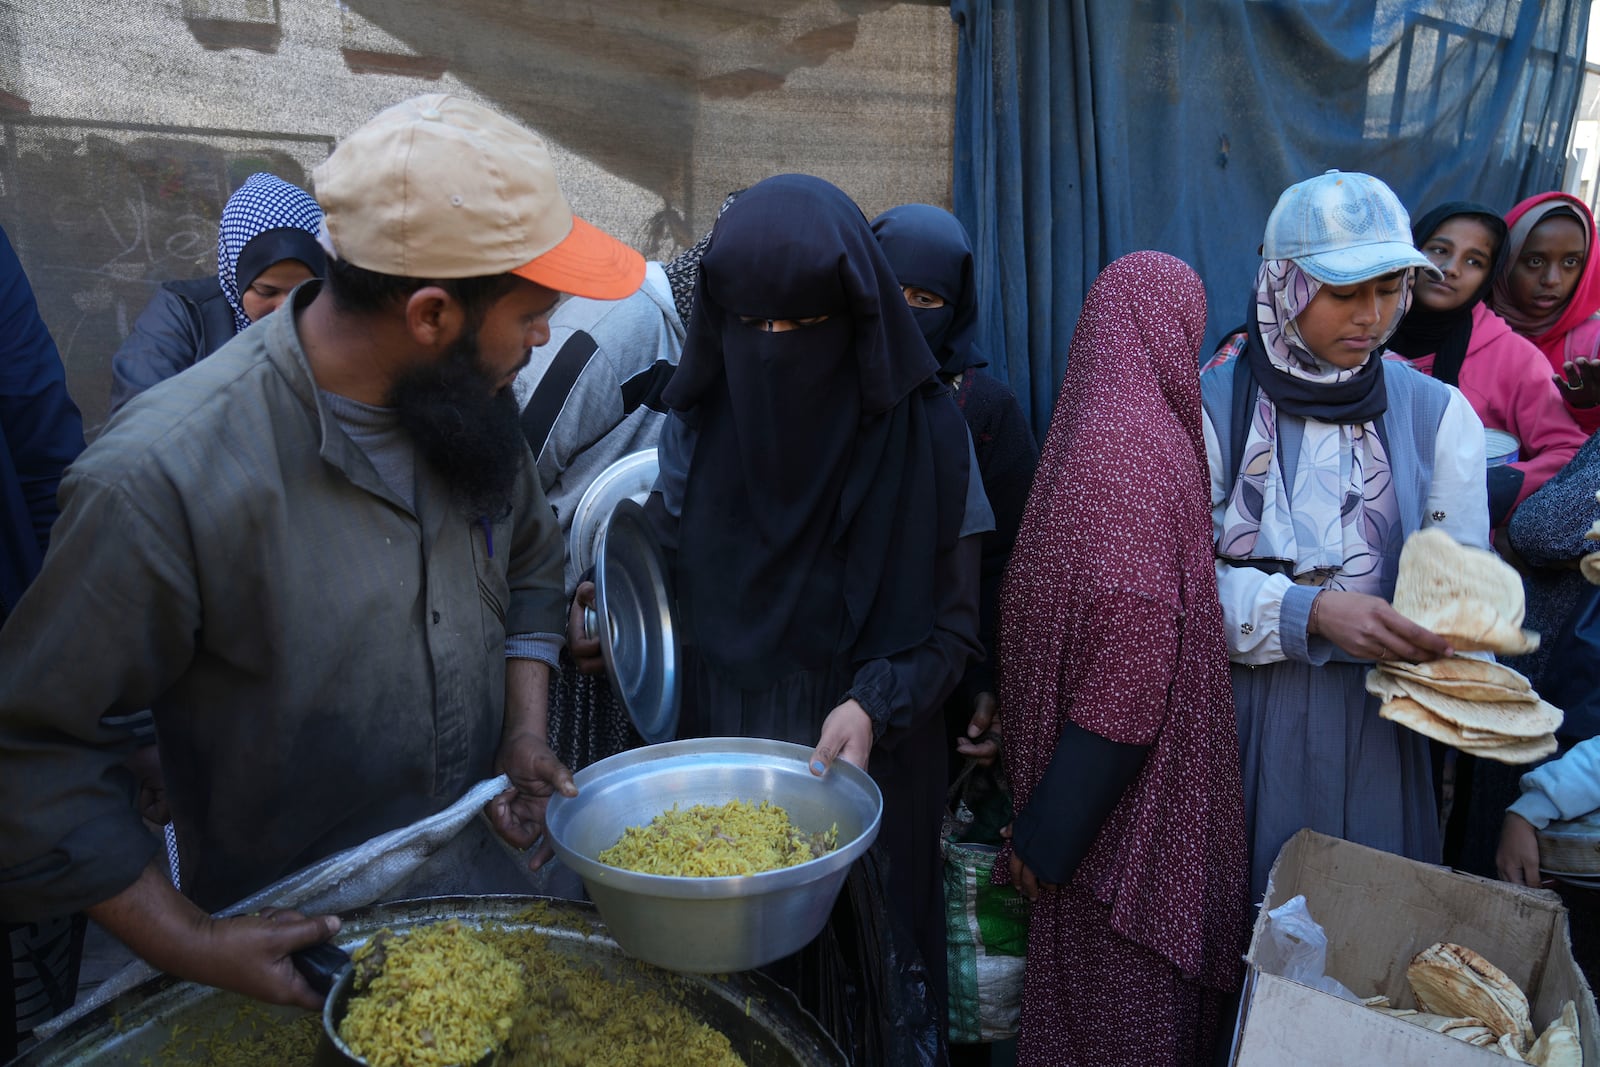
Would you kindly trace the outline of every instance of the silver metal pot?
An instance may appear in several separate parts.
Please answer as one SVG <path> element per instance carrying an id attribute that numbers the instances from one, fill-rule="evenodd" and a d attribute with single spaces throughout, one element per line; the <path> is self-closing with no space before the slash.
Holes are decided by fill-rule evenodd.
<path id="1" fill-rule="evenodd" d="M 801 745 L 755 738 L 702 738 L 642 747 L 601 760 L 575 774 L 578 797 L 552 796 L 546 815 L 547 834 L 557 856 L 580 876 L 617 942 L 632 956 L 671 970 L 702 974 L 735 972 L 767 964 L 800 950 L 823 929 L 851 864 L 870 846 L 878 830 L 883 801 L 876 783 L 863 770 L 837 759 L 824 777 L 813 776 L 808 765 L 812 750 Z M 838 847 L 826 855 L 794 867 L 738 877 L 671 877 L 624 870 L 600 862 L 597 855 L 617 842 L 626 828 L 645 825 L 669 806 L 720 805 L 733 800 L 768 800 L 786 809 L 793 824 L 810 833 L 838 826 Z"/>
<path id="2" fill-rule="evenodd" d="M 682 1002 L 697 1018 L 726 1035 L 746 1064 L 780 1067 L 830 1067 L 848 1062 L 820 1025 L 801 1009 L 791 993 L 759 973 L 715 977 L 685 976 L 639 969 L 610 938 L 591 904 L 531 896 L 443 897 L 379 905 L 345 915 L 338 943 L 351 950 L 384 927 L 400 933 L 414 926 L 454 917 L 473 924 L 492 922 L 510 930 L 527 929 L 559 940 L 572 955 Z M 236 995 L 163 976 L 156 978 L 73 1023 L 14 1062 L 12 1067 L 143 1065 L 227 1064 L 227 1043 L 273 1025 L 308 1026 L 308 1012 L 256 1004 Z M 223 1058 L 189 1057 L 186 1051 L 219 1044 Z M 525 917 L 534 904 L 547 906 L 552 922 L 533 922 Z M 285 1062 L 279 1067 L 294 1067 L 358 1061 L 307 1058 L 305 1063 Z M 327 1057 L 328 1046 L 316 1054 Z"/>

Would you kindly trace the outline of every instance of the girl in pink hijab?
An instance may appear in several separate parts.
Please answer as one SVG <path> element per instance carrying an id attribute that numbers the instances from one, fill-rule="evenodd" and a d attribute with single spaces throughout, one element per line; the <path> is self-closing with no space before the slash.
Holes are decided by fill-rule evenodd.
<path id="1" fill-rule="evenodd" d="M 1061 392 L 1000 597 L 1000 692 L 1006 719 L 1005 764 L 1014 786 L 1017 811 L 1007 864 L 996 863 L 1032 900 L 1018 1064 L 1208 1063 L 1223 1000 L 1239 983 L 1245 942 L 1247 866 L 1237 733 L 1213 558 L 1209 483 L 1196 356 L 1206 327 L 1203 283 L 1185 263 L 1161 253 L 1140 251 L 1113 262 L 1092 286 L 1077 326 Z"/>
<path id="2" fill-rule="evenodd" d="M 1547 192 L 1522 201 L 1506 214 L 1509 253 L 1494 282 L 1490 302 L 1494 310 L 1517 332 L 1529 338 L 1546 356 L 1569 409 L 1585 434 L 1600 429 L 1600 318 L 1600 256 L 1595 255 L 1596 227 L 1589 207 L 1576 197 L 1562 192 Z"/>

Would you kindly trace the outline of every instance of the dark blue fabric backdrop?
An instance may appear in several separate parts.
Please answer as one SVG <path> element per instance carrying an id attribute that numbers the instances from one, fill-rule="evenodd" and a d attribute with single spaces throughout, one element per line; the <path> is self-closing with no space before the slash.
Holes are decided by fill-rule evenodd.
<path id="1" fill-rule="evenodd" d="M 959 35 L 953 206 L 973 237 L 989 371 L 1011 382 L 1041 439 L 1050 419 L 1081 301 L 1100 268 L 1123 253 L 1153 247 L 1182 257 L 1204 277 L 1210 302 L 1210 343 L 1243 320 L 1266 217 L 1283 187 L 1328 169 L 1365 170 L 1387 180 L 1415 215 L 1444 199 L 1477 199 L 1505 210 L 1526 194 L 1558 187 L 1581 79 L 1589 0 L 1418 3 L 1401 0 L 1170 0 L 951 0 Z"/>

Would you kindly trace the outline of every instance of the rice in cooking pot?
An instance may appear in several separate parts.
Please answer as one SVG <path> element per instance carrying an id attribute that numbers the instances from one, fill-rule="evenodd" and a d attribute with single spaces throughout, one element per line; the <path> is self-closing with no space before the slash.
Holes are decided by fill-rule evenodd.
<path id="1" fill-rule="evenodd" d="M 486 928 L 482 934 L 524 968 L 527 991 L 498 1067 L 745 1067 L 726 1036 L 706 1024 L 683 1000 L 684 989 L 674 994 L 671 978 L 651 966 L 617 956 L 605 963 L 573 957 L 573 943 L 529 932 Z"/>
<path id="2" fill-rule="evenodd" d="M 685 980 L 619 955 L 587 956 L 583 944 L 596 928 L 539 902 L 512 921 L 568 931 L 560 938 L 535 930 L 489 922 L 469 932 L 511 962 L 521 976 L 523 991 L 506 1012 L 512 1022 L 500 1048 L 497 1067 L 745 1067 L 729 1038 L 708 1024 L 697 979 Z M 292 1016 L 221 993 L 223 1001 L 238 1002 L 233 1018 L 218 1031 L 204 1011 L 185 1016 L 191 1025 L 175 1024 L 171 1038 L 156 1056 L 140 1061 L 149 1067 L 315 1067 L 321 1016 L 308 1013 Z M 367 968 L 382 962 L 403 938 L 390 934 L 373 937 L 372 949 L 357 950 Z M 461 1004 L 479 995 L 477 974 L 453 973 L 448 980 Z"/>
<path id="3" fill-rule="evenodd" d="M 807 834 L 793 827 L 784 808 L 766 801 L 757 804 L 736 799 L 720 806 L 696 805 L 682 811 L 677 806 L 655 817 L 646 827 L 628 827 L 619 842 L 599 854 L 599 861 L 613 866 L 649 874 L 698 877 L 746 875 L 798 865 L 823 855 L 837 846 L 837 823 L 827 832 Z"/>
<path id="4" fill-rule="evenodd" d="M 513 1026 L 512 1008 L 524 995 L 521 969 L 475 932 L 453 919 L 394 936 L 385 930 L 357 950 L 355 988 L 338 1032 L 347 1045 L 374 1067 L 442 1067 L 475 1063 L 491 1047 L 503 1042 Z"/>

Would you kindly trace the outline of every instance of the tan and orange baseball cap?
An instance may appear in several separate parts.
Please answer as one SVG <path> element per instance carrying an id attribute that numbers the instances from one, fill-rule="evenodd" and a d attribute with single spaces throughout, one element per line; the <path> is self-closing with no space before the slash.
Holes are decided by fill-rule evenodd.
<path id="1" fill-rule="evenodd" d="M 596 299 L 622 299 L 639 288 L 646 270 L 642 255 L 574 215 L 558 184 L 549 150 L 539 135 L 481 105 L 446 93 L 420 96 L 390 107 L 350 134 L 313 173 L 313 190 L 324 211 L 323 238 L 332 254 L 358 267 L 392 276 L 445 279 L 513 273 L 553 290 Z"/>

